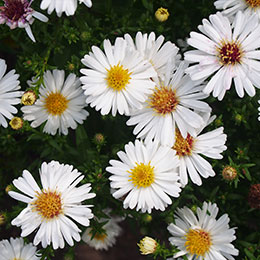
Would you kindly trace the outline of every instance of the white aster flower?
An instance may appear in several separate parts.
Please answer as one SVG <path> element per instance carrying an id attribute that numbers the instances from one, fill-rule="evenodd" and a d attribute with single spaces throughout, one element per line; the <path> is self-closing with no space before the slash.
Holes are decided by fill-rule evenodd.
<path id="1" fill-rule="evenodd" d="M 187 137 L 183 138 L 178 129 L 176 127 L 175 139 L 175 143 L 172 149 L 174 149 L 179 157 L 180 162 L 179 173 L 181 182 L 184 187 L 188 182 L 188 175 L 192 182 L 200 186 L 202 183 L 201 177 L 206 178 L 210 176 L 215 176 L 215 173 L 210 163 L 201 156 L 202 155 L 214 159 L 221 159 L 224 157 L 220 154 L 228 148 L 225 145 L 227 137 L 223 132 L 223 127 L 221 127 L 203 134 L 200 134 L 205 127 L 213 121 L 215 117 L 209 118 L 210 114 L 208 112 L 204 117 L 205 122 L 203 126 L 196 130 L 196 134 L 192 136 L 188 133 Z"/>
<path id="2" fill-rule="evenodd" d="M 204 122 L 201 116 L 193 111 L 193 109 L 202 112 L 208 112 L 212 110 L 207 103 L 201 101 L 199 100 L 207 97 L 207 95 L 202 92 L 204 86 L 200 85 L 200 82 L 193 82 L 189 76 L 184 72 L 188 65 L 187 63 L 182 62 L 173 75 L 169 66 L 165 75 L 165 81 L 156 81 L 156 87 L 151 94 L 142 109 L 136 110 L 131 113 L 131 118 L 127 121 L 127 125 L 136 125 L 133 132 L 139 138 L 145 138 L 145 141 L 155 140 L 160 141 L 162 145 L 167 145 L 172 146 L 175 141 L 174 135 L 176 124 L 180 131 L 183 137 L 186 138 L 187 134 L 195 135 L 195 129 L 201 126 Z"/>
<path id="3" fill-rule="evenodd" d="M 155 85 L 155 84 L 150 78 L 157 76 L 157 74 L 150 63 L 144 60 L 139 53 L 128 46 L 126 41 L 121 38 L 117 38 L 113 47 L 108 39 L 104 41 L 104 47 L 105 55 L 98 47 L 93 46 L 89 55 L 85 55 L 81 61 L 89 69 L 81 69 L 81 73 L 85 75 L 80 78 L 82 82 L 85 96 L 87 96 L 86 101 L 91 107 L 95 107 L 97 111 L 100 110 L 102 115 L 108 114 L 112 108 L 112 115 L 115 116 L 117 112 L 128 115 L 129 113 L 129 108 L 141 108 L 142 104 L 146 99 L 148 94 L 150 94 Z"/>
<path id="4" fill-rule="evenodd" d="M 5 60 L 1 59 L 0 60 L 0 125 L 1 125 L 6 128 L 8 125 L 6 118 L 10 120 L 13 118 L 13 114 L 15 114 L 19 111 L 12 105 L 16 105 L 20 103 L 20 96 L 21 98 L 23 92 L 22 91 L 18 91 L 21 87 L 19 86 L 20 82 L 18 81 L 19 75 L 15 74 L 15 70 L 13 70 L 9 71 L 6 75 L 4 75 L 6 71 L 7 67 Z"/>
<path id="5" fill-rule="evenodd" d="M 80 81 L 75 74 L 69 74 L 64 83 L 65 74 L 63 70 L 54 70 L 53 72 L 49 71 L 44 73 L 44 84 L 41 85 L 39 89 L 39 99 L 33 105 L 20 108 L 24 114 L 24 119 L 30 121 L 34 121 L 30 124 L 33 128 L 37 127 L 46 121 L 43 131 L 50 134 L 55 135 L 57 131 L 65 135 L 68 135 L 68 128 L 76 129 L 78 124 L 82 124 L 83 122 L 89 114 L 84 108 L 86 105 L 84 96 Z"/>
<path id="6" fill-rule="evenodd" d="M 238 250 L 230 243 L 236 239 L 235 234 L 235 228 L 230 228 L 229 223 L 230 219 L 226 213 L 217 220 L 216 217 L 218 212 L 218 208 L 216 204 L 213 204 L 204 202 L 202 209 L 197 208 L 197 217 L 189 208 L 185 207 L 181 209 L 178 208 L 175 217 L 175 224 L 171 223 L 168 227 L 168 230 L 173 237 L 170 237 L 169 240 L 172 245 L 177 246 L 180 252 L 176 253 L 173 258 L 177 258 L 180 256 L 186 255 L 189 260 L 235 260 L 231 255 L 238 256 Z"/>
<path id="7" fill-rule="evenodd" d="M 178 174 L 176 172 L 179 162 L 173 150 L 168 147 L 164 147 L 155 142 L 150 142 L 145 145 L 137 139 L 134 144 L 130 141 L 125 147 L 126 152 L 120 151 L 117 154 L 121 161 L 115 160 L 111 160 L 108 162 L 112 165 L 108 167 L 105 170 L 113 174 L 109 179 L 111 182 L 111 189 L 117 189 L 112 195 L 117 199 L 126 196 L 123 203 L 124 207 L 132 209 L 136 207 L 136 211 L 140 210 L 143 212 L 149 212 L 153 209 L 164 211 L 167 206 L 173 202 L 169 196 L 178 197 L 180 192 L 181 192 Z"/>
<path id="8" fill-rule="evenodd" d="M 158 76 L 163 77 L 166 66 L 168 61 L 175 63 L 180 60 L 180 55 L 177 55 L 179 48 L 174 44 L 169 41 L 163 44 L 165 38 L 161 35 L 156 39 L 155 33 L 151 32 L 149 35 L 138 32 L 135 39 L 135 44 L 132 38 L 129 34 L 125 34 L 124 38 L 125 38 L 130 47 L 137 50 L 141 55 L 144 59 L 151 63 L 158 74 Z"/>
<path id="9" fill-rule="evenodd" d="M 44 15 L 32 9 L 31 6 L 32 1 L 28 2 L 28 0 L 4 0 L 5 4 L 4 6 L 0 7 L 0 24 L 2 24 L 6 23 L 10 28 L 10 29 L 14 29 L 18 27 L 21 28 L 25 28 L 25 30 L 28 35 L 33 42 L 35 42 L 35 39 L 32 33 L 30 25 L 34 22 L 34 18 L 38 19 L 43 22 L 47 22 L 48 18 Z"/>
<path id="10" fill-rule="evenodd" d="M 32 233 L 34 230 L 38 229 L 33 242 L 35 246 L 41 243 L 44 248 L 52 243 L 53 249 L 64 248 L 65 244 L 64 239 L 70 246 L 74 245 L 73 239 L 77 241 L 81 239 L 79 234 L 81 231 L 72 220 L 74 220 L 84 226 L 89 226 L 89 219 L 94 218 L 90 208 L 93 205 L 86 205 L 81 203 L 96 196 L 94 193 L 89 193 L 91 189 L 90 184 L 85 184 L 78 187 L 75 186 L 85 177 L 75 169 L 73 171 L 73 166 L 61 164 L 55 160 L 49 163 L 44 162 L 39 169 L 42 188 L 39 187 L 30 173 L 26 170 L 23 171 L 23 176 L 13 181 L 14 186 L 24 194 L 12 191 L 8 193 L 13 198 L 28 204 L 14 220 L 10 223 L 22 228 L 21 236 L 25 237 Z"/>
<path id="11" fill-rule="evenodd" d="M 60 17 L 64 11 L 67 16 L 75 15 L 74 14 L 77 8 L 78 0 L 42 0 L 40 7 L 40 8 L 44 10 L 47 9 L 48 14 L 50 14 L 55 10 L 57 14 Z M 79 0 L 80 5 L 82 3 L 83 3 L 88 7 L 90 8 L 92 5 L 92 1 L 90 0 Z"/>
<path id="12" fill-rule="evenodd" d="M 241 11 L 247 14 L 247 13 L 250 14 L 257 13 L 257 14 L 260 18 L 260 1 L 258 0 L 218 0 L 214 2 L 215 7 L 220 10 L 224 9 L 222 12 L 225 16 L 230 17 L 232 20 L 235 15 L 236 15 L 238 11 Z"/>
<path id="13" fill-rule="evenodd" d="M 219 13 L 209 16 L 209 21 L 206 19 L 201 20 L 203 24 L 198 27 L 203 34 L 194 32 L 190 33 L 191 38 L 188 39 L 188 44 L 199 50 L 186 51 L 185 59 L 191 62 L 200 63 L 190 67 L 186 70 L 191 76 L 192 80 L 205 79 L 212 76 L 203 91 L 208 94 L 212 92 L 214 97 L 218 97 L 219 100 L 222 100 L 226 92 L 231 86 L 232 80 L 234 80 L 235 89 L 239 97 L 244 97 L 244 89 L 250 97 L 255 95 L 255 87 L 260 88 L 260 57 L 259 53 L 260 41 L 258 41 L 260 34 L 260 29 L 259 20 L 256 14 L 250 16 L 242 13 L 238 12 L 232 25 L 228 18 Z"/>
<path id="14" fill-rule="evenodd" d="M 105 231 L 102 233 L 97 233 L 93 234 L 93 229 L 91 228 L 87 228 L 85 232 L 84 232 L 81 239 L 91 247 L 95 248 L 97 250 L 108 250 L 108 248 L 113 246 L 116 242 L 116 238 L 119 236 L 122 231 L 122 230 L 118 223 L 122 220 L 122 218 L 116 217 L 112 217 L 110 218 L 104 218 L 98 219 L 96 220 L 100 223 L 104 222 L 108 222 L 101 227 Z"/>
<path id="15" fill-rule="evenodd" d="M 5 239 L 0 241 L 0 259 L 3 260 L 36 260 L 41 259 L 41 255 L 40 255 L 36 252 L 37 248 L 30 243 L 29 244 L 25 244 L 23 238 L 15 238 L 15 239 L 11 237 L 9 243 L 9 241 Z"/>

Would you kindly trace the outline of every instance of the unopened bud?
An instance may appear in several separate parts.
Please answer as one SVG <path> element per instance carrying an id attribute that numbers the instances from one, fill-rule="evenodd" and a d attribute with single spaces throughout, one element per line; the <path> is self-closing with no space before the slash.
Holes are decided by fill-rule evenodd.
<path id="1" fill-rule="evenodd" d="M 21 102 L 22 104 L 27 106 L 28 105 L 33 105 L 35 102 L 37 98 L 35 92 L 31 90 L 27 91 L 23 94 L 23 95 L 21 99 Z"/>
<path id="2" fill-rule="evenodd" d="M 225 180 L 229 181 L 234 180 L 237 176 L 237 172 L 235 168 L 231 166 L 226 166 L 222 171 L 222 175 Z"/>
<path id="3" fill-rule="evenodd" d="M 17 130 L 21 129 L 23 126 L 23 119 L 19 117 L 13 117 L 9 123 L 9 125 L 13 128 L 11 129 Z"/>
<path id="4" fill-rule="evenodd" d="M 100 145 L 104 144 L 105 138 L 103 134 L 99 133 L 95 134 L 94 138 L 94 142 L 99 145 Z"/>
<path id="5" fill-rule="evenodd" d="M 139 251 L 140 249 L 141 254 L 145 255 L 152 254 L 156 251 L 158 244 L 153 238 L 146 236 L 146 238 L 145 236 L 142 240 L 141 239 L 139 244 L 137 244 L 139 247 Z"/>
<path id="6" fill-rule="evenodd" d="M 159 7 L 155 13 L 155 16 L 158 21 L 163 22 L 167 20 L 169 16 L 169 13 L 167 9 L 161 7 L 160 9 Z"/>

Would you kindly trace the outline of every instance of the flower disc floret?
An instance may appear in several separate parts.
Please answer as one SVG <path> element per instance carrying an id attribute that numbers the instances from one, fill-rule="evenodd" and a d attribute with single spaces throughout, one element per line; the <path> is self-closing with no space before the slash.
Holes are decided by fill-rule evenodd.
<path id="1" fill-rule="evenodd" d="M 129 73 L 128 69 L 124 69 L 123 65 L 118 65 L 120 64 L 113 66 L 108 70 L 107 77 L 107 82 L 109 87 L 116 91 L 120 91 L 125 88 L 131 78 L 131 76 L 130 78 L 131 73 Z"/>
<path id="2" fill-rule="evenodd" d="M 149 100 L 149 104 L 151 108 L 153 108 L 156 113 L 163 115 L 170 113 L 172 113 L 176 108 L 179 102 L 176 96 L 176 90 L 175 92 L 172 88 L 165 86 L 161 86 L 160 88 L 156 87 L 154 92 L 150 98 Z"/>
<path id="3" fill-rule="evenodd" d="M 136 163 L 136 166 L 132 169 L 129 171 L 130 175 L 130 180 L 133 184 L 139 188 L 142 187 L 149 187 L 154 181 L 154 167 L 150 166 L 150 162 L 146 165 L 143 163 L 139 163 L 141 164 Z"/>
<path id="4" fill-rule="evenodd" d="M 205 256 L 205 255 L 209 250 L 212 244 L 210 234 L 202 229 L 190 229 L 186 235 L 185 234 L 186 238 L 185 246 L 187 251 L 192 255 L 201 256 Z"/>
<path id="5" fill-rule="evenodd" d="M 246 4 L 250 6 L 252 8 L 259 8 L 260 6 L 260 0 L 245 0 Z"/>
<path id="6" fill-rule="evenodd" d="M 32 203 L 32 209 L 39 213 L 41 217 L 46 219 L 47 220 L 53 219 L 54 217 L 58 217 L 62 212 L 62 205 L 61 194 L 60 194 L 56 191 L 42 191 L 40 194 L 38 191 L 36 197 L 38 198 L 33 202 Z"/>
<path id="7" fill-rule="evenodd" d="M 223 42 L 220 47 L 217 48 L 217 49 L 219 53 L 218 58 L 219 56 L 219 62 L 223 65 L 236 65 L 238 62 L 239 64 L 241 63 L 241 59 L 243 52 L 241 49 L 241 44 L 240 46 L 239 42 Z"/>
<path id="8" fill-rule="evenodd" d="M 60 93 L 51 93 L 46 97 L 45 102 L 45 108 L 48 110 L 49 114 L 55 115 L 59 115 L 60 116 L 68 107 L 68 103 L 69 101 Z"/>
<path id="9" fill-rule="evenodd" d="M 175 143 L 173 147 L 174 150 L 176 150 L 176 154 L 179 156 L 191 155 L 192 154 L 192 150 L 194 143 L 194 138 L 188 133 L 186 138 L 183 138 L 183 137 L 180 132 L 178 128 L 176 128 L 175 135 Z"/>

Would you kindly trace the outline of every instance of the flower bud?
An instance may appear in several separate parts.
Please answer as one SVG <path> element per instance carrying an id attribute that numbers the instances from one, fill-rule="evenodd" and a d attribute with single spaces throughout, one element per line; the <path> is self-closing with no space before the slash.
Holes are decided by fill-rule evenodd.
<path id="1" fill-rule="evenodd" d="M 34 91 L 30 90 L 28 91 L 26 91 L 23 95 L 21 99 L 21 102 L 22 104 L 27 106 L 28 105 L 33 105 L 35 102 L 37 98 L 36 99 L 36 95 Z"/>
<path id="2" fill-rule="evenodd" d="M 169 13 L 167 9 L 161 7 L 160 9 L 159 7 L 155 13 L 155 15 L 156 19 L 160 22 L 163 22 L 167 20 L 169 16 Z"/>
<path id="3" fill-rule="evenodd" d="M 9 123 L 9 125 L 13 128 L 11 129 L 17 130 L 21 129 L 23 126 L 23 119 L 19 117 L 13 117 Z"/>
<path id="4" fill-rule="evenodd" d="M 98 145 L 100 145 L 104 144 L 105 140 L 105 138 L 103 134 L 99 133 L 97 133 L 96 135 L 95 133 L 94 139 L 94 143 Z"/>
<path id="5" fill-rule="evenodd" d="M 146 238 L 145 236 L 142 240 L 141 239 L 139 244 L 137 244 L 139 247 L 139 251 L 140 249 L 141 254 L 145 255 L 152 254 L 156 251 L 158 244 L 153 238 L 146 236 Z"/>
<path id="6" fill-rule="evenodd" d="M 223 170 L 222 171 L 222 175 L 225 180 L 230 181 L 234 180 L 237 176 L 237 172 L 235 168 L 231 166 L 225 166 Z"/>

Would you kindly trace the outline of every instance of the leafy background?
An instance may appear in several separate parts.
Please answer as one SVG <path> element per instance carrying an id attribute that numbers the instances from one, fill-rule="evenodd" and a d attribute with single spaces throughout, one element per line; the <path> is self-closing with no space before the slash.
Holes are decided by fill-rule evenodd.
<path id="1" fill-rule="evenodd" d="M 246 96 L 241 100 L 236 94 L 232 88 L 221 102 L 209 96 L 207 100 L 217 118 L 208 130 L 223 126 L 228 137 L 226 151 L 222 160 L 211 160 L 217 175 L 204 181 L 201 187 L 188 183 L 178 199 L 173 199 L 173 205 L 169 206 L 165 212 L 153 212 L 151 216 L 131 210 L 122 210 L 122 201 L 117 201 L 110 195 L 109 174 L 105 172 L 109 159 L 117 158 L 116 153 L 124 148 L 125 144 L 135 139 L 132 133 L 133 128 L 127 127 L 125 123 L 128 118 L 124 116 L 104 116 L 89 107 L 90 117 L 74 131 L 70 130 L 68 136 L 51 136 L 42 133 L 42 127 L 31 129 L 28 123 L 22 129 L 17 131 L 0 127 L 0 213 L 4 214 L 6 220 L 5 224 L 0 226 L 0 239 L 19 236 L 20 228 L 11 226 L 10 222 L 24 208 L 25 204 L 16 202 L 7 195 L 6 187 L 22 174 L 22 170 L 27 169 L 39 180 L 38 170 L 43 161 L 57 160 L 62 163 L 71 164 L 85 174 L 85 182 L 92 182 L 93 191 L 98 195 L 92 201 L 95 206 L 93 210 L 96 216 L 102 216 L 102 208 L 111 207 L 114 214 L 125 216 L 126 218 L 123 224 L 124 232 L 119 240 L 127 240 L 123 245 L 121 241 L 113 250 L 113 259 L 132 259 L 131 252 L 136 252 L 136 260 L 138 256 L 137 243 L 145 234 L 159 239 L 168 246 L 167 224 L 174 221 L 173 213 L 176 207 L 188 206 L 194 209 L 205 200 L 217 203 L 220 209 L 219 216 L 227 212 L 231 220 L 230 225 L 237 228 L 235 246 L 241 251 L 237 259 L 260 259 L 260 216 L 259 209 L 250 208 L 248 201 L 248 194 L 251 184 L 259 183 L 260 158 L 259 147 L 260 136 L 257 107 L 257 101 L 260 97 L 258 89 L 256 96 L 252 98 Z M 162 0 L 158 1 L 142 0 L 93 0 L 93 6 L 90 10 L 83 4 L 79 6 L 74 16 L 68 17 L 63 14 L 61 18 L 57 17 L 55 12 L 49 15 L 49 23 L 43 23 L 36 20 L 31 27 L 37 42 L 35 45 L 27 36 L 24 30 L 19 28 L 11 30 L 6 25 L 0 25 L 0 57 L 6 60 L 9 70 L 15 68 L 20 75 L 21 88 L 25 91 L 28 87 L 26 81 L 36 75 L 41 77 L 47 69 L 64 69 L 67 75 L 72 72 L 80 76 L 81 58 L 91 50 L 91 46 L 95 45 L 102 48 L 103 39 L 109 39 L 113 42 L 116 37 L 129 33 L 134 37 L 137 31 L 144 33 L 154 32 L 177 44 L 177 39 L 185 39 L 191 31 L 196 31 L 202 19 L 216 12 L 212 0 Z M 49 248 L 42 251 L 50 259 L 74 259 L 92 259 L 87 254 L 80 258 L 75 257 L 84 249 L 84 243 L 73 248 L 67 248 L 54 252 Z M 232 182 L 225 181 L 221 174 L 222 170 L 225 165 L 231 165 L 236 168 L 239 174 L 238 178 Z M 166 7 L 171 15 L 166 22 L 160 23 L 155 19 L 154 14 L 158 7 Z M 47 13 L 39 9 L 41 0 L 36 0 L 31 4 L 34 9 L 45 14 Z M 105 143 L 99 143 L 95 138 L 96 133 L 101 133 L 105 139 Z M 102 228 L 97 222 L 92 221 L 93 228 L 98 231 Z M 27 239 L 32 242 L 32 235 Z M 108 252 L 106 259 L 112 254 Z"/>

